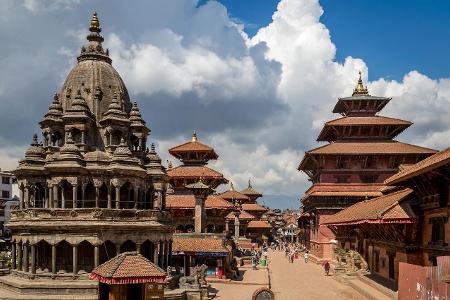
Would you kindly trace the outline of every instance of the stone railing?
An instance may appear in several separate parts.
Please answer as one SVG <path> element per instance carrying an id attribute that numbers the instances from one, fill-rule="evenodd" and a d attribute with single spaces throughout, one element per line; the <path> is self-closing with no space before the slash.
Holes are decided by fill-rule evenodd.
<path id="1" fill-rule="evenodd" d="M 169 211 L 151 210 L 125 209 L 91 208 L 59 209 L 37 208 L 29 208 L 27 209 L 15 210 L 11 211 L 11 215 L 10 222 L 17 222 L 25 220 L 89 220 L 107 221 L 109 220 L 136 221 L 156 221 L 166 223 L 171 223 L 171 215 Z"/>

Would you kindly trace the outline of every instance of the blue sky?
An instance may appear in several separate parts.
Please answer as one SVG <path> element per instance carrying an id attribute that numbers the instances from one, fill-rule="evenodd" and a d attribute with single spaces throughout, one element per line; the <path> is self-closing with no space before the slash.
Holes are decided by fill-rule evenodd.
<path id="1" fill-rule="evenodd" d="M 319 2 L 325 10 L 321 20 L 330 31 L 331 38 L 337 48 L 337 60 L 341 62 L 348 56 L 363 58 L 370 68 L 369 79 L 374 80 L 380 77 L 398 80 L 411 70 L 417 70 L 434 79 L 450 76 L 450 61 L 448 57 L 450 50 L 450 0 L 411 0 L 407 1 L 375 0 L 366 1 L 354 0 L 339 1 L 333 0 L 323 0 Z M 231 16 L 248 25 L 245 30 L 250 36 L 254 35 L 259 27 L 263 27 L 270 23 L 279 0 L 246 0 L 242 1 L 232 0 L 220 0 L 227 8 Z"/>

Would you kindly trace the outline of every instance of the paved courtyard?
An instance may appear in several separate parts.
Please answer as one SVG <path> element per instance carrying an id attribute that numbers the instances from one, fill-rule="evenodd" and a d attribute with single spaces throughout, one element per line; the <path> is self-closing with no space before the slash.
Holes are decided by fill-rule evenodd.
<path id="1" fill-rule="evenodd" d="M 311 299 L 318 300 L 322 299 L 347 300 L 362 300 L 366 299 L 350 287 L 337 281 L 331 276 L 324 276 L 321 266 L 311 263 L 305 264 L 300 258 L 293 263 L 289 263 L 282 252 L 269 251 L 269 270 L 272 290 L 275 294 L 275 300 Z M 226 283 L 212 283 L 212 290 L 216 292 L 214 299 L 226 300 L 224 299 L 250 300 L 253 292 L 267 283 L 267 272 L 264 268 L 257 271 L 245 269 L 244 280 L 240 283 L 224 284 Z"/>

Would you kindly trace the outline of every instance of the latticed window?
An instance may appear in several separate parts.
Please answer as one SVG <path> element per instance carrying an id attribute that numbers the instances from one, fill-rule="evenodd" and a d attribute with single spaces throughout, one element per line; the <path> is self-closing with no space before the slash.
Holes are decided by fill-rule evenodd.
<path id="1" fill-rule="evenodd" d="M 439 244 L 443 245 L 445 242 L 445 224 L 447 220 L 446 218 L 442 217 L 438 218 L 434 218 L 430 219 L 430 223 L 432 224 L 432 230 L 431 243 L 434 244 Z"/>

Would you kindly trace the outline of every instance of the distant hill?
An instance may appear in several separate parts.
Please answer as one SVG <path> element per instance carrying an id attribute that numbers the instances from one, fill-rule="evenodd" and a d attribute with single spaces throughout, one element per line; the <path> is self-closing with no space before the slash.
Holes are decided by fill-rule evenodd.
<path id="1" fill-rule="evenodd" d="M 299 202 L 298 197 L 282 195 L 264 195 L 262 198 L 258 199 L 258 203 L 263 205 L 268 206 L 271 208 L 286 209 L 298 209 L 299 207 Z"/>

